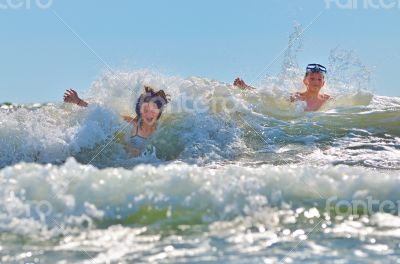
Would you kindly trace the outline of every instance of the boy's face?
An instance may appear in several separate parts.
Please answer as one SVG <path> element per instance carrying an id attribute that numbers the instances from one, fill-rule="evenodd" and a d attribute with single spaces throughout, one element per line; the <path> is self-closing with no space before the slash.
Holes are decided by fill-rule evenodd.
<path id="1" fill-rule="evenodd" d="M 306 86 L 308 91 L 313 92 L 319 92 L 322 87 L 323 87 L 325 83 L 324 79 L 324 75 L 322 73 L 316 72 L 315 73 L 311 72 L 313 73 L 308 73 L 303 82 Z"/>

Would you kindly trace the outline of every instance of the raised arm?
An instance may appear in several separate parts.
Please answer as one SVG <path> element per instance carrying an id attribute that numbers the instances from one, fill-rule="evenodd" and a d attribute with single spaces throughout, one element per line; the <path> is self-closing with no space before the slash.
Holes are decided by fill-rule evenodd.
<path id="1" fill-rule="evenodd" d="M 89 104 L 85 101 L 79 98 L 79 97 L 76 91 L 72 89 L 68 89 L 70 90 L 66 90 L 66 91 L 64 94 L 64 102 L 68 103 L 72 103 L 82 107 L 87 107 L 88 105 Z"/>
<path id="2" fill-rule="evenodd" d="M 255 89 L 255 88 L 246 84 L 243 80 L 238 77 L 234 80 L 233 85 L 241 89 L 246 90 L 251 90 Z"/>

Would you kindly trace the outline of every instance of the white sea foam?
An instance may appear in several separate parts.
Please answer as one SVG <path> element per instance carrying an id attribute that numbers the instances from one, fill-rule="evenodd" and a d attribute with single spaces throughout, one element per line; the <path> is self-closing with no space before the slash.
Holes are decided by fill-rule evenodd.
<path id="1" fill-rule="evenodd" d="M 182 210 L 191 217 L 201 214 L 201 222 L 216 221 L 249 215 L 255 219 L 254 214 L 267 208 L 306 207 L 316 204 L 322 213 L 330 210 L 329 206 L 335 205 L 341 200 L 363 199 L 369 196 L 380 201 L 397 201 L 396 189 L 400 180 L 396 172 L 371 170 L 360 167 L 326 166 L 322 168 L 290 165 L 286 166 L 277 166 L 264 165 L 258 168 L 248 168 L 229 164 L 219 168 L 211 168 L 185 165 L 177 163 L 156 166 L 148 165 L 140 165 L 131 170 L 120 168 L 98 169 L 89 165 L 80 165 L 71 157 L 63 166 L 30 164 L 23 163 L 8 167 L 0 171 L 1 187 L 1 227 L 3 231 L 29 233 L 39 232 L 50 227 L 61 232 L 57 227 L 61 225 L 65 228 L 91 226 L 97 221 L 123 219 L 149 206 L 163 210 Z M 314 210 L 304 212 L 304 218 L 320 217 Z M 362 197 L 357 194 L 363 190 L 369 190 Z M 333 201 L 331 205 L 328 200 Z"/>

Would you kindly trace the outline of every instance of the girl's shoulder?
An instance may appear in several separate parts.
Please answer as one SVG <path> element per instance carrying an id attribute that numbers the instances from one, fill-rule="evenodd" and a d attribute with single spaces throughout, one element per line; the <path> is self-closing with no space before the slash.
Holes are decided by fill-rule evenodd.
<path id="1" fill-rule="evenodd" d="M 124 121 L 125 121 L 131 124 L 135 124 L 136 126 L 138 119 L 137 117 L 133 117 L 128 115 L 121 115 Z"/>
<path id="2" fill-rule="evenodd" d="M 124 121 L 125 121 L 131 125 L 132 125 L 132 130 L 131 134 L 134 135 L 136 134 L 138 126 L 138 118 L 136 117 L 132 117 L 128 115 L 121 115 Z"/>

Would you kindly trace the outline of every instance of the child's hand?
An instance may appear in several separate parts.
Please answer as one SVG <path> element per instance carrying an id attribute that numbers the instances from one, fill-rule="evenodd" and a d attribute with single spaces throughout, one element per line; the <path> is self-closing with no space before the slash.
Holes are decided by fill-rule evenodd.
<path id="1" fill-rule="evenodd" d="M 234 80 L 233 85 L 235 86 L 239 86 L 241 82 L 241 79 L 238 77 Z"/>
<path id="2" fill-rule="evenodd" d="M 304 101 L 305 99 L 303 95 L 301 93 L 297 92 L 295 94 L 291 94 L 289 99 L 291 103 L 292 102 L 299 101 Z"/>
<path id="3" fill-rule="evenodd" d="M 69 103 L 71 103 L 79 105 L 79 104 L 82 100 L 78 97 L 78 95 L 76 91 L 72 89 L 68 90 L 64 93 L 64 102 Z"/>
<path id="4" fill-rule="evenodd" d="M 246 89 L 250 90 L 255 89 L 255 88 L 248 85 L 241 79 L 238 77 L 234 80 L 233 85 L 239 88 L 244 90 Z"/>

